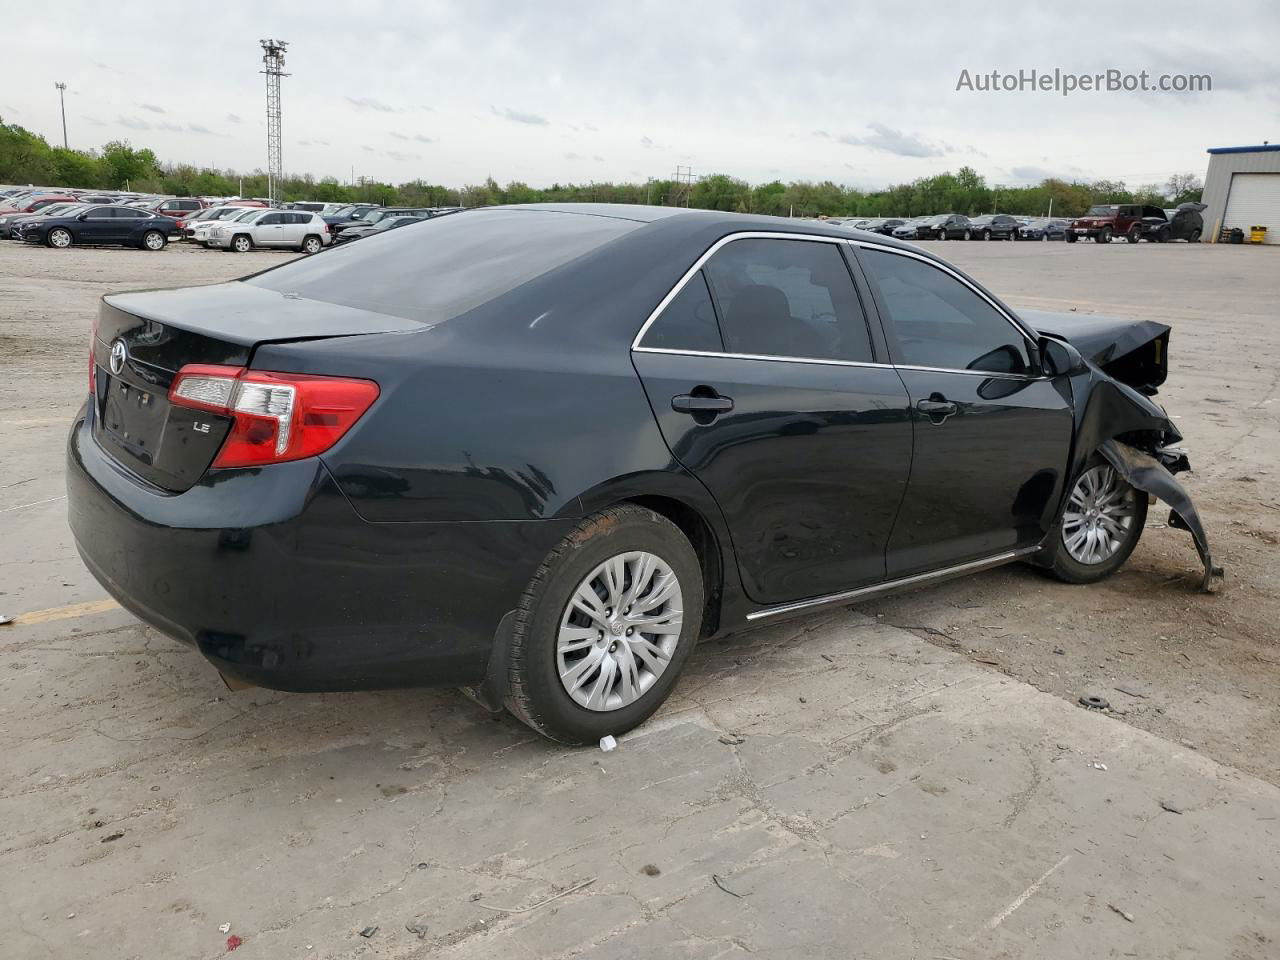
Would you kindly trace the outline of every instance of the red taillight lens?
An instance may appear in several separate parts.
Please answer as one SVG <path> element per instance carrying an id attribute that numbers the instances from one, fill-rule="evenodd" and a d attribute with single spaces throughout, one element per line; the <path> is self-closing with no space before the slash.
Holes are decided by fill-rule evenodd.
<path id="1" fill-rule="evenodd" d="M 318 455 L 333 446 L 379 397 L 379 387 L 375 382 L 362 379 L 270 372 L 226 366 L 192 364 L 181 368 L 168 391 L 171 404 L 205 410 L 232 417 L 235 421 L 213 463 L 214 467 L 245 467 L 281 462 Z"/>

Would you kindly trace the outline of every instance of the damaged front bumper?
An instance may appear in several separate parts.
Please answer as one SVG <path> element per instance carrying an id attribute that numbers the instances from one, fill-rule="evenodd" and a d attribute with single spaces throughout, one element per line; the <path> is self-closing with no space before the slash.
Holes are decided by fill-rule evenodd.
<path id="1" fill-rule="evenodd" d="M 1212 593 L 1224 577 L 1223 567 L 1214 564 L 1207 535 L 1197 510 L 1188 493 L 1172 474 L 1191 468 L 1185 452 L 1166 448 L 1157 450 L 1155 456 L 1111 438 L 1100 445 L 1099 451 L 1132 486 L 1162 500 L 1171 507 L 1170 525 L 1191 533 L 1203 567 L 1201 590 Z"/>

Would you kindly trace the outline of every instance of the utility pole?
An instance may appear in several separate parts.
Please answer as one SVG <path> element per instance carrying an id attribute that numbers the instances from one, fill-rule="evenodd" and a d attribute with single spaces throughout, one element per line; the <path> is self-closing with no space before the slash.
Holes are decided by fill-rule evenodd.
<path id="1" fill-rule="evenodd" d="M 692 189 L 694 182 L 694 176 L 691 167 L 678 165 L 673 176 L 678 188 L 684 193 L 684 205 L 687 209 L 690 205 Z M 676 205 L 679 205 L 679 197 L 677 197 Z"/>
<path id="2" fill-rule="evenodd" d="M 283 71 L 288 42 L 269 39 L 260 40 L 263 53 L 264 74 L 266 78 L 268 142 L 268 197 L 274 206 L 282 174 L 281 105 L 281 78 L 290 75 Z"/>
<path id="3" fill-rule="evenodd" d="M 55 86 L 59 91 L 61 110 L 62 126 L 64 142 L 64 149 L 69 149 L 68 143 L 65 112 L 65 91 L 67 85 L 63 82 L 55 82 Z"/>

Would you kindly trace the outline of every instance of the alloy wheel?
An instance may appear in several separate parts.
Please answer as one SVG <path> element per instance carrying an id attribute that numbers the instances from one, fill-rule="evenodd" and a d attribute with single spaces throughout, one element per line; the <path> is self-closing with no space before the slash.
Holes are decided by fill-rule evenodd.
<path id="1" fill-rule="evenodd" d="M 165 244 L 165 240 L 162 234 L 153 231 L 146 234 L 144 238 L 144 243 L 147 249 L 154 251 L 161 250 Z"/>
<path id="2" fill-rule="evenodd" d="M 683 626 L 683 597 L 679 581 L 670 565 L 657 555 L 640 550 L 619 554 L 598 565 L 575 589 L 562 615 L 557 637 L 556 666 L 563 688 L 580 707 L 599 712 L 621 709 L 640 699 L 665 672 L 675 653 Z"/>
<path id="3" fill-rule="evenodd" d="M 71 246 L 72 238 L 69 232 L 63 229 L 54 229 L 48 236 L 49 244 L 56 248 L 65 248 Z"/>
<path id="4" fill-rule="evenodd" d="M 1133 488 L 1123 481 L 1110 464 L 1099 464 L 1086 471 L 1078 480 L 1070 495 L 1062 524 L 1063 541 L 1071 557 L 1080 563 L 1090 565 L 1104 563 L 1116 553 L 1130 536 L 1134 524 L 1136 493 Z"/>
<path id="5" fill-rule="evenodd" d="M 248 252 L 251 248 L 251 242 L 247 237 L 239 236 L 234 239 L 232 244 L 235 251 L 243 253 Z"/>

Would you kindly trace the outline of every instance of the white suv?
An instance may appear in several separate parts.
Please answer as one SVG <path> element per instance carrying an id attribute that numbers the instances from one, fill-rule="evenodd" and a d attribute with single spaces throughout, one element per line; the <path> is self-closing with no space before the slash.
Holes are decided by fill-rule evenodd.
<path id="1" fill-rule="evenodd" d="M 284 247 L 310 254 L 317 253 L 333 241 L 328 224 L 318 215 L 303 211 L 282 211 L 263 209 L 232 220 L 215 222 L 204 238 L 208 247 L 244 253 L 256 247 L 276 248 Z"/>

